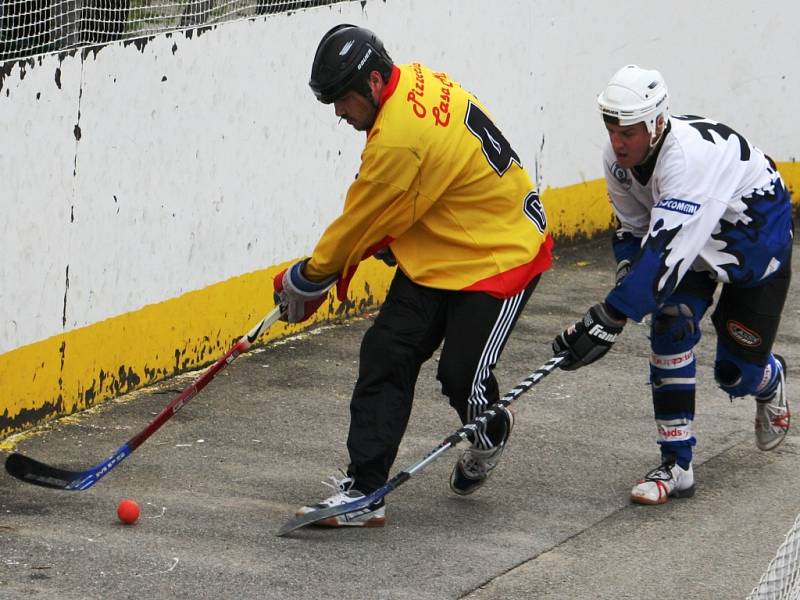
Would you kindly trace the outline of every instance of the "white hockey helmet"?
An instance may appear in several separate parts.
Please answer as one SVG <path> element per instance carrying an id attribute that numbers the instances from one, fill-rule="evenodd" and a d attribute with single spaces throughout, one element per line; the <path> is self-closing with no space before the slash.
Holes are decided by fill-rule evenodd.
<path id="1" fill-rule="evenodd" d="M 598 105 L 605 121 L 623 126 L 644 122 L 652 138 L 655 138 L 658 117 L 663 116 L 665 125 L 669 118 L 667 86 L 662 76 L 658 71 L 645 69 L 630 63 L 616 72 L 598 98 Z"/>

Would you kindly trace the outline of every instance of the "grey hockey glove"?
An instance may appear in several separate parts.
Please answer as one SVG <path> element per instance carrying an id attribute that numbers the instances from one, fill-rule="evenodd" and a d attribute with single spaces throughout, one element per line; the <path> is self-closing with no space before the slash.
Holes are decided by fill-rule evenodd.
<path id="1" fill-rule="evenodd" d="M 552 346 L 555 354 L 565 354 L 566 358 L 559 367 L 565 370 L 574 370 L 598 360 L 608 352 L 622 331 L 626 321 L 624 317 L 620 319 L 616 315 L 612 316 L 611 312 L 618 313 L 603 303 L 599 303 L 589 309 L 583 318 L 567 329 L 554 339 Z"/>

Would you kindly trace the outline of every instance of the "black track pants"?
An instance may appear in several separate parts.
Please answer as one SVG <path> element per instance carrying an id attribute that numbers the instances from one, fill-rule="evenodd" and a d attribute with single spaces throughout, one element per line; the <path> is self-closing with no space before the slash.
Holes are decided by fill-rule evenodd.
<path id="1" fill-rule="evenodd" d="M 479 292 L 448 291 L 424 287 L 413 283 L 398 269 L 380 313 L 362 340 L 358 378 L 351 401 L 351 420 L 348 441 L 350 457 L 349 474 L 355 478 L 355 488 L 367 494 L 386 482 L 409 420 L 416 382 L 421 366 L 443 342 L 437 376 L 452 407 L 457 411 L 462 423 L 470 420 L 499 399 L 498 386 L 492 371 L 519 316 L 538 281 L 538 276 L 520 294 L 504 300 Z M 490 423 L 486 431 L 479 432 L 477 444 L 489 449 L 500 437 L 497 431 L 503 423 Z"/>

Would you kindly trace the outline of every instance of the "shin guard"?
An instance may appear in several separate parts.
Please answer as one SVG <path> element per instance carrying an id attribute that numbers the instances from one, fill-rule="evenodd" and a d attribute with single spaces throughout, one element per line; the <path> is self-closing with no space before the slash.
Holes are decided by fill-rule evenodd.
<path id="1" fill-rule="evenodd" d="M 692 457 L 692 447 L 696 442 L 692 429 L 695 407 L 696 365 L 693 348 L 700 339 L 700 329 L 694 312 L 686 303 L 663 306 L 653 317 L 651 328 L 651 341 L 650 378 L 652 389 L 654 412 L 658 435 L 657 439 L 663 457 L 674 457 L 681 468 L 688 468 Z"/>

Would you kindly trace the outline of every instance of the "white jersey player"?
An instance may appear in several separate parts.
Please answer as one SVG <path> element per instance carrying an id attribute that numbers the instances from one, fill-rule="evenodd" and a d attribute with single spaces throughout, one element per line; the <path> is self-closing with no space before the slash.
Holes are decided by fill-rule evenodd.
<path id="1" fill-rule="evenodd" d="M 694 494 L 692 459 L 696 364 L 693 349 L 700 338 L 700 321 L 711 304 L 718 284 L 723 287 L 712 317 L 717 334 L 716 382 L 730 397 L 754 396 L 756 401 L 755 435 L 757 448 L 770 451 L 785 439 L 791 416 L 785 394 L 785 361 L 771 352 L 789 285 L 793 228 L 789 196 L 772 160 L 727 125 L 698 116 L 669 116 L 667 87 L 659 72 L 629 65 L 618 71 L 597 100 L 610 138 L 603 155 L 608 191 L 619 225 L 612 243 L 618 264 L 616 286 L 577 323 L 554 339 L 554 351 L 568 355 L 563 368 L 574 369 L 597 360 L 609 350 L 628 318 L 639 320 L 651 314 L 651 343 L 650 376 L 661 463 L 633 487 L 631 500 L 642 504 L 662 504 L 670 497 L 688 497 Z"/>

